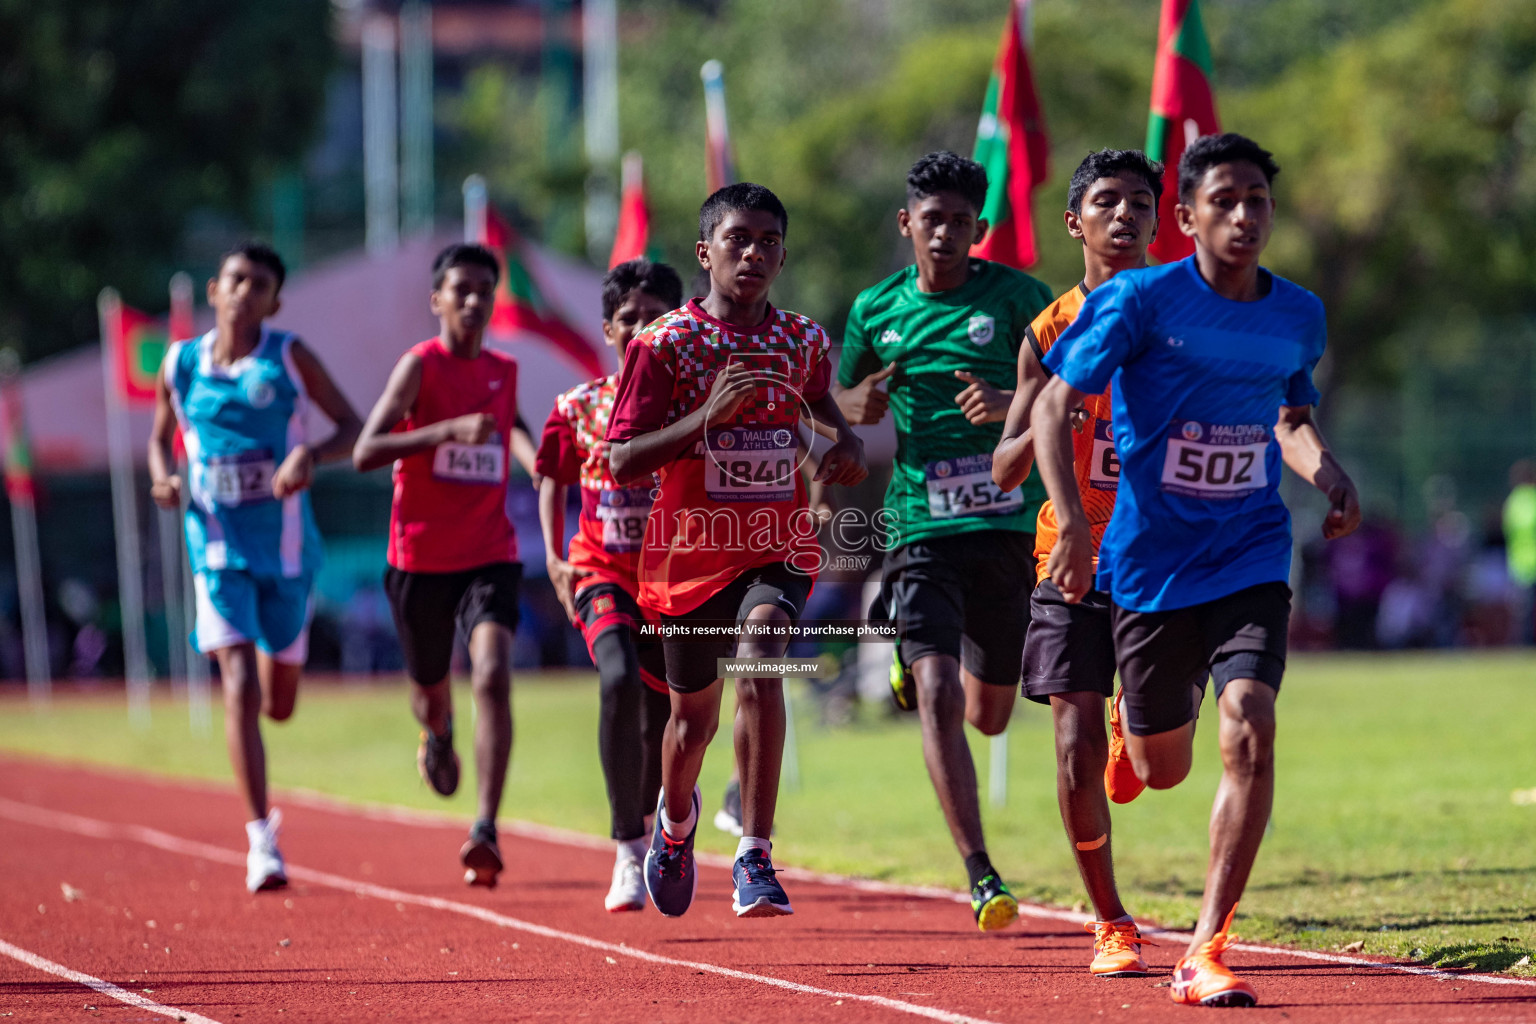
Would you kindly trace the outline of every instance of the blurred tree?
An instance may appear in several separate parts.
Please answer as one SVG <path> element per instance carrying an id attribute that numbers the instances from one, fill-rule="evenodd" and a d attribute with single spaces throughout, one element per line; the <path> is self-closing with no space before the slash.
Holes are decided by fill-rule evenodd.
<path id="1" fill-rule="evenodd" d="M 269 0 L 245 4 L 213 0 L 73 0 L 63 3 L 0 0 L 0 339 L 19 345 L 28 361 L 96 337 L 95 294 L 105 284 L 117 286 L 131 305 L 163 308 L 166 285 L 190 213 L 207 209 L 242 220 L 265 183 L 301 156 L 323 109 L 323 88 L 334 59 L 330 0 Z"/>

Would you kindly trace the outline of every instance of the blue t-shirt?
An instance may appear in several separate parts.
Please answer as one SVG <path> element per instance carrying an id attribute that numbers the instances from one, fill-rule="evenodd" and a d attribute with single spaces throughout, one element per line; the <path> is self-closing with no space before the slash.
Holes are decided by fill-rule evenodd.
<path id="1" fill-rule="evenodd" d="M 322 558 L 321 542 L 306 490 L 278 501 L 271 492 L 272 476 L 293 448 L 305 440 L 304 416 L 307 400 L 303 380 L 292 360 L 293 334 L 264 327 L 254 351 L 227 367 L 212 361 L 213 333 L 172 344 L 165 358 L 164 373 L 187 451 L 190 499 L 184 522 L 193 572 L 241 570 L 259 577 L 299 578 L 318 571 Z"/>
<path id="2" fill-rule="evenodd" d="M 1277 491 L 1283 463 L 1274 432 L 1280 406 L 1312 406 L 1319 397 L 1310 376 L 1326 345 L 1326 325 L 1321 301 L 1305 289 L 1272 274 L 1269 294 L 1255 302 L 1238 302 L 1221 297 L 1204 282 L 1192 258 L 1154 268 L 1120 273 L 1091 293 L 1077 318 L 1046 355 L 1044 365 L 1081 393 L 1099 394 L 1112 382 L 1113 439 L 1122 466 L 1116 508 L 1101 545 L 1097 584 L 1122 607 L 1138 611 L 1171 610 L 1210 601 L 1259 583 L 1288 580 L 1291 548 L 1290 517 Z"/>

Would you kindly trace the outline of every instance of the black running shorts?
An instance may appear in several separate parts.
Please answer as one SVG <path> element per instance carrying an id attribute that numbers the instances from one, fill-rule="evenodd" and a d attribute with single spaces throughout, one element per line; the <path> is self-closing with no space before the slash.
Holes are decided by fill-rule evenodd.
<path id="1" fill-rule="evenodd" d="M 661 615 L 663 625 L 719 625 L 734 622 L 739 628 L 756 606 L 773 605 L 785 612 L 792 624 L 798 623 L 813 585 L 811 578 L 781 562 L 748 569 L 694 610 L 679 616 Z M 667 683 L 671 689 L 685 693 L 700 692 L 716 681 L 717 660 L 735 655 L 738 640 L 736 636 L 722 635 L 717 638 L 667 637 L 663 639 Z"/>
<path id="2" fill-rule="evenodd" d="M 635 598 L 619 585 L 611 582 L 599 582 L 588 585 L 576 593 L 575 600 L 582 635 L 595 664 L 598 658 L 592 646 L 599 637 L 612 629 L 624 629 L 632 634 L 643 682 L 650 688 L 663 692 L 667 690 L 665 661 L 660 639 L 653 635 L 645 635 L 640 631 L 646 619 Z"/>
<path id="3" fill-rule="evenodd" d="M 1117 659 L 1124 691 L 1124 722 L 1134 735 L 1149 735 L 1173 730 L 1195 720 L 1208 677 L 1215 679 L 1217 700 L 1229 681 L 1241 678 L 1255 679 L 1279 690 L 1285 666 L 1291 592 L 1283 581 L 1259 584 L 1202 604 L 1169 611 L 1135 612 L 1111 603 L 1111 617 Z"/>
<path id="4" fill-rule="evenodd" d="M 407 572 L 391 566 L 385 572 L 384 583 L 409 677 L 418 685 L 435 685 L 448 677 L 456 633 L 467 642 L 475 626 L 488 621 L 515 632 L 519 620 L 518 591 L 522 573 L 521 563 L 501 562 L 452 573 Z"/>
<path id="5" fill-rule="evenodd" d="M 1076 604 L 1068 603 L 1052 580 L 1048 578 L 1038 584 L 1031 597 L 1031 618 L 1024 649 L 1023 696 L 1040 703 L 1048 703 L 1051 695 L 1075 692 L 1092 692 L 1111 698 L 1116 668 L 1109 596 L 1100 590 L 1091 590 Z"/>
<path id="6" fill-rule="evenodd" d="M 1019 683 L 1025 638 L 1029 622 L 1029 592 L 1035 576 L 1034 534 L 1006 530 L 987 530 L 912 542 L 887 553 L 880 592 L 869 612 L 870 621 L 896 621 L 899 630 L 900 658 L 907 667 L 923 657 L 936 654 L 958 658 L 963 668 L 985 683 L 1012 687 Z"/>

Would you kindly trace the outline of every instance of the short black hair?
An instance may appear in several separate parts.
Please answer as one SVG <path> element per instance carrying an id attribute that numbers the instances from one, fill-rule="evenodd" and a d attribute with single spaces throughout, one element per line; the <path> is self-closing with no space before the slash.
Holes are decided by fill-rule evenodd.
<path id="1" fill-rule="evenodd" d="M 948 150 L 927 153 L 913 164 L 906 177 L 907 202 L 929 197 L 942 192 L 958 193 L 979 215 L 985 206 L 988 184 L 986 170 L 982 165 Z"/>
<path id="2" fill-rule="evenodd" d="M 1227 163 L 1248 162 L 1258 167 L 1270 185 L 1280 170 L 1271 153 L 1249 138 L 1236 133 L 1224 133 L 1199 137 L 1186 148 L 1180 159 L 1178 168 L 1179 200 L 1186 205 L 1211 167 Z"/>
<path id="3" fill-rule="evenodd" d="M 609 322 L 630 291 L 638 289 L 659 299 L 672 310 L 682 306 L 682 282 L 676 270 L 664 263 L 650 261 L 642 257 L 619 263 L 609 270 L 603 279 L 602 306 L 604 320 Z"/>
<path id="4" fill-rule="evenodd" d="M 433 290 L 441 289 L 449 269 L 456 266 L 482 266 L 492 271 L 494 282 L 499 282 L 501 269 L 499 260 L 493 252 L 484 245 L 469 243 L 455 243 L 446 247 L 438 253 L 432 264 Z"/>
<path id="5" fill-rule="evenodd" d="M 273 272 L 277 281 L 277 290 L 281 290 L 286 278 L 286 267 L 278 253 L 270 246 L 260 241 L 250 240 L 241 243 L 224 252 L 220 257 L 218 263 L 218 271 L 221 275 L 224 266 L 231 258 L 243 257 L 253 263 L 265 266 Z"/>
<path id="6" fill-rule="evenodd" d="M 1163 164 L 1149 159 L 1141 150 L 1106 149 L 1088 153 L 1070 178 L 1067 207 L 1074 214 L 1081 213 L 1082 200 L 1094 182 L 1100 179 L 1127 176 L 1141 177 L 1153 193 L 1154 206 L 1160 202 L 1163 190 Z"/>
<path id="7" fill-rule="evenodd" d="M 725 186 L 709 196 L 701 206 L 699 217 L 700 240 L 708 242 L 719 225 L 730 211 L 757 210 L 773 214 L 779 219 L 783 233 L 787 234 L 787 212 L 778 197 L 766 187 L 748 182 L 741 182 Z"/>

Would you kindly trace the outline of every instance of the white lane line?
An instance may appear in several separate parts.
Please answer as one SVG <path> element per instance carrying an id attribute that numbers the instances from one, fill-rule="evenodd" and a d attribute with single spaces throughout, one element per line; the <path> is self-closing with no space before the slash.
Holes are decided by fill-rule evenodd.
<path id="1" fill-rule="evenodd" d="M 362 896 L 454 913 L 490 924 L 578 945 L 614 956 L 623 956 L 649 963 L 683 968 L 799 993 L 848 1002 L 860 1002 L 919 1017 L 956 1024 L 996 1024 L 985 1019 L 880 996 L 832 990 L 701 962 L 678 959 L 514 918 L 477 906 L 357 881 L 326 872 L 288 864 L 288 877 Z M 102 839 L 130 840 L 168 851 L 243 867 L 246 857 L 240 852 L 184 838 L 142 826 L 121 825 L 15 802 L 0 797 L 0 815 L 16 821 Z M 137 997 L 118 988 L 126 1002 Z M 202 1022 L 207 1019 L 188 1015 L 187 1019 Z"/>
<path id="2" fill-rule="evenodd" d="M 220 1024 L 210 1018 L 185 1010 L 161 1004 L 136 993 L 128 991 L 114 984 L 74 970 L 0 939 L 0 952 L 36 969 L 87 987 L 103 995 L 143 1010 L 162 1015 L 190 1024 Z"/>
<path id="3" fill-rule="evenodd" d="M 442 812 L 423 811 L 371 803 L 355 803 L 310 790 L 285 790 L 286 801 L 301 806 L 382 822 L 432 828 L 464 825 L 464 819 Z M 1359 957 L 1241 942 L 1231 948 L 1251 953 L 1286 956 L 1321 962 L 1390 970 L 1440 980 L 1475 981 L 1488 984 L 1536 987 L 1536 979 L 1459 972 L 1399 963 L 1375 961 Z M 968 894 L 936 886 L 905 885 L 792 867 L 779 868 L 780 877 L 875 894 L 929 899 L 968 904 Z M 610 840 L 557 827 L 514 820 L 501 826 L 503 832 L 549 843 L 611 852 L 613 844 Z M 1082 924 L 1093 920 L 1091 915 L 1020 902 L 1019 915 Z M 732 858 L 700 851 L 697 855 L 698 863 L 729 870 Z M 1146 926 L 1143 934 L 1189 942 L 1191 933 Z"/>

